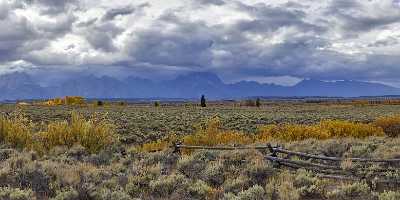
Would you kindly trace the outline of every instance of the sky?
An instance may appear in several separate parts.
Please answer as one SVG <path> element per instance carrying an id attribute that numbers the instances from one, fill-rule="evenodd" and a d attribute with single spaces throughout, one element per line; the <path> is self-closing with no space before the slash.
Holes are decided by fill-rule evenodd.
<path id="1" fill-rule="evenodd" d="M 74 74 L 85 74 L 106 75 L 118 77 L 135 76 L 154 79 L 168 79 L 181 74 L 202 71 L 217 73 L 225 82 L 233 82 L 243 80 L 251 80 L 289 85 L 306 78 L 325 80 L 354 80 L 380 82 L 400 87 L 400 0 L 299 0 L 295 1 L 273 0 L 112 0 L 0 0 L 0 74 L 23 71 L 51 79 Z"/>

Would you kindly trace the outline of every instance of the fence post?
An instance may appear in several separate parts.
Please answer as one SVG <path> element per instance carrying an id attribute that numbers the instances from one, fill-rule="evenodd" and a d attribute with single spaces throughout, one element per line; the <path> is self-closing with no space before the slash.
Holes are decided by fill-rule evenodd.
<path id="1" fill-rule="evenodd" d="M 267 149 L 268 148 L 270 152 L 270 156 L 273 157 L 278 157 L 277 153 L 278 153 L 272 146 L 269 142 L 267 145 Z M 278 168 L 280 168 L 281 165 L 279 161 L 273 160 L 272 159 L 272 163 L 273 167 Z"/>
<path id="2" fill-rule="evenodd" d="M 181 150 L 179 146 L 180 145 L 183 143 L 179 141 L 174 143 L 173 144 L 173 152 L 172 153 L 181 155 Z"/>

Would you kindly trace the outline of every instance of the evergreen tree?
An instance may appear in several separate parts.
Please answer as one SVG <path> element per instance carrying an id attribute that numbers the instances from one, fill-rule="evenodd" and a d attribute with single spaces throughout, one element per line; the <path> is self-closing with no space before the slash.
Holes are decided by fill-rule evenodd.
<path id="1" fill-rule="evenodd" d="M 257 98 L 256 101 L 256 106 L 259 107 L 261 106 L 261 102 L 260 98 Z"/>
<path id="2" fill-rule="evenodd" d="M 201 107 L 206 107 L 206 100 L 204 95 L 202 95 L 201 98 Z"/>

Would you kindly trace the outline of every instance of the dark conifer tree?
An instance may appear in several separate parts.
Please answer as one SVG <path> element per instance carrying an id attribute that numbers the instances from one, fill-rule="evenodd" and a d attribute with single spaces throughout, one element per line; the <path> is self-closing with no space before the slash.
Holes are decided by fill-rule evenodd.
<path id="1" fill-rule="evenodd" d="M 201 98 L 201 107 L 206 107 L 206 100 L 204 95 L 202 95 Z"/>

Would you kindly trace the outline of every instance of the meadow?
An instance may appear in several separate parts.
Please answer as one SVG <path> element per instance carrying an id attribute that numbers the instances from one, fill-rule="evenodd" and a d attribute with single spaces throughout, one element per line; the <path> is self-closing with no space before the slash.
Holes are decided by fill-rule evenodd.
<path id="1" fill-rule="evenodd" d="M 293 102 L 264 101 L 261 107 L 241 106 L 237 104 L 216 102 L 202 108 L 194 103 L 162 103 L 156 106 L 152 103 L 131 104 L 85 105 L 23 105 L 5 104 L 0 106 L 1 117 L 0 122 L 0 199 L 22 200 L 27 199 L 55 199 L 59 200 L 108 199 L 126 200 L 133 199 L 278 199 L 286 200 L 299 199 L 372 199 L 387 200 L 400 198 L 400 172 L 398 163 L 380 163 L 363 166 L 344 160 L 339 167 L 346 173 L 362 175 L 361 181 L 327 179 L 321 177 L 313 171 L 303 169 L 293 170 L 282 166 L 278 167 L 265 159 L 263 152 L 254 149 L 227 151 L 202 150 L 175 152 L 171 146 L 177 142 L 190 145 L 217 146 L 238 146 L 270 143 L 279 144 L 287 149 L 324 156 L 396 159 L 400 157 L 399 149 L 400 105 L 378 104 L 349 104 Z M 374 179 L 385 178 L 391 183 L 382 184 Z M 314 161 L 295 157 L 295 159 L 306 162 Z M 371 170 L 380 172 L 378 178 Z"/>

